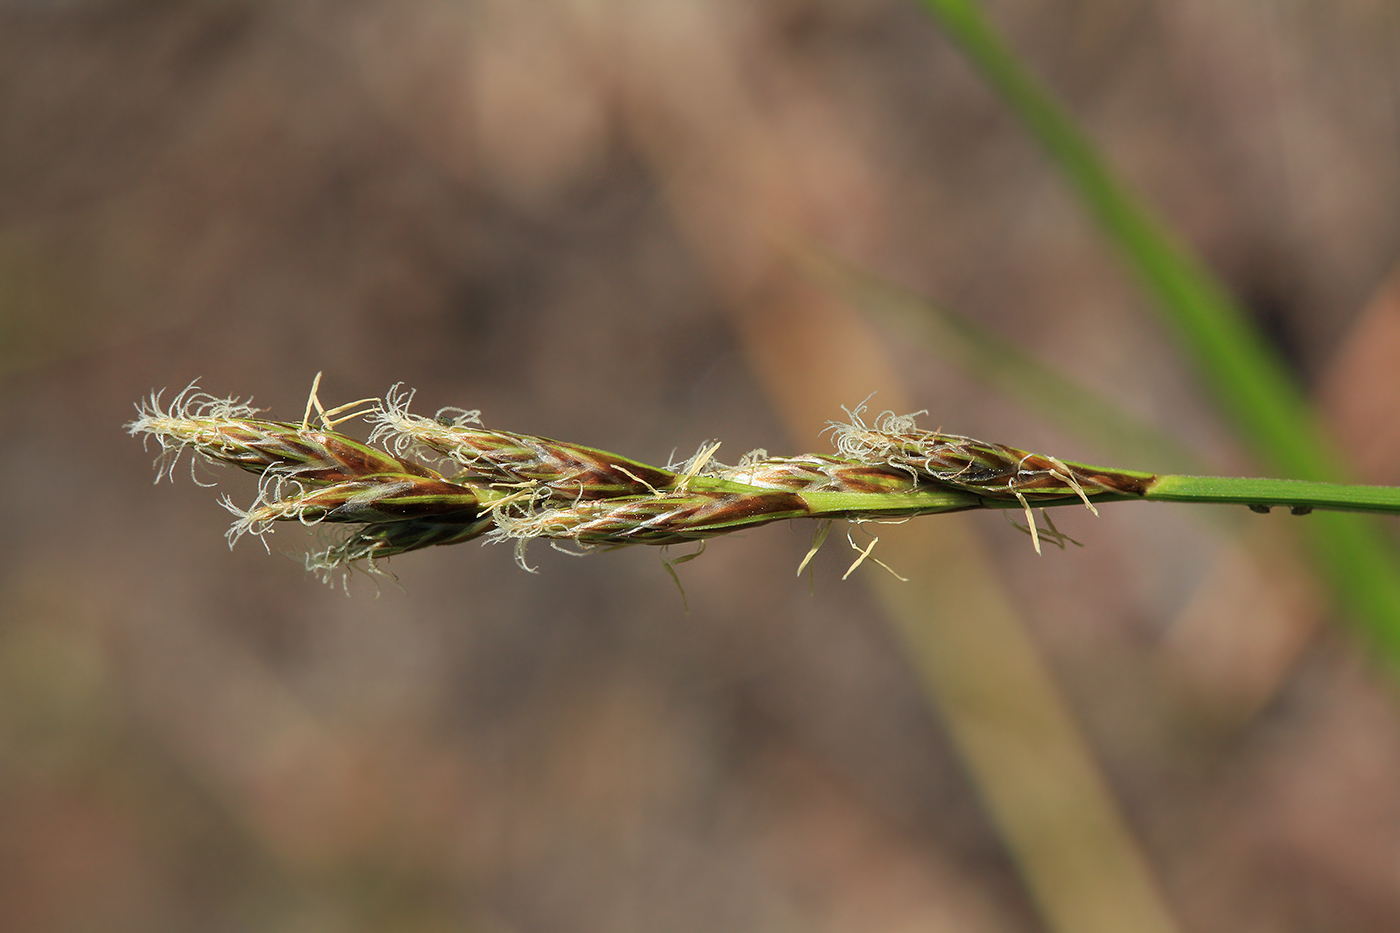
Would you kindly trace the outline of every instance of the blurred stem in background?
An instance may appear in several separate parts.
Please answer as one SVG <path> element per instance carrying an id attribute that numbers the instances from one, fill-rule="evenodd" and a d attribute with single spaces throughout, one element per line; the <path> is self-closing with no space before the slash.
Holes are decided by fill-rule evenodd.
<path id="1" fill-rule="evenodd" d="M 1096 149 L 1069 116 L 1020 62 L 971 0 L 920 0 L 1033 134 L 1040 140 L 1109 238 L 1141 278 L 1239 434 L 1265 468 L 1279 475 L 1312 480 L 1332 479 L 1342 475 L 1330 441 L 1315 425 L 1300 388 L 1224 288 L 1118 180 Z M 1374 520 L 1344 515 L 1318 515 L 1305 531 L 1317 563 L 1376 650 L 1394 667 L 1400 667 L 1400 569 L 1393 545 Z"/>
<path id="2" fill-rule="evenodd" d="M 917 582 L 906 586 L 873 573 L 877 596 L 932 707 L 941 715 L 1047 929 L 1068 933 L 1168 933 L 1176 928 L 1147 862 L 1102 775 L 1076 720 L 983 551 L 975 525 L 962 515 L 881 529 L 881 557 L 896 566 L 919 569 Z M 608 48 L 619 39 L 582 7 L 575 8 L 579 26 L 599 43 L 599 60 L 663 80 L 617 80 L 631 89 L 626 124 L 661 180 L 681 228 L 729 300 L 735 330 L 754 370 L 794 438 L 807 438 L 831 417 L 831 412 L 879 387 L 882 406 L 914 408 L 872 328 L 849 305 L 796 279 L 771 230 L 813 230 L 827 191 L 862 187 L 854 178 L 823 176 L 819 192 L 790 167 L 802 162 L 800 143 L 763 115 L 744 83 L 706 3 L 635 8 L 637 18 L 656 17 L 655 28 L 636 27 L 649 41 Z M 1005 928 L 1004 907 L 958 889 L 946 909 L 986 919 L 965 928 Z M 825 166 L 860 165 L 854 153 L 837 153 Z"/>

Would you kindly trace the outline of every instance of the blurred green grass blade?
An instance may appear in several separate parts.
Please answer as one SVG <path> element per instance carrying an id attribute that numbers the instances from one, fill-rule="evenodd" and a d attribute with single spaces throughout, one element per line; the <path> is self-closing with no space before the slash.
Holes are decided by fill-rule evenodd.
<path id="1" fill-rule="evenodd" d="M 817 284 L 953 362 L 958 368 L 1052 423 L 1093 444 L 1112 460 L 1158 472 L 1203 473 L 1208 471 L 1193 453 L 1162 431 L 1130 414 L 1103 394 L 1087 387 L 1065 372 L 968 319 L 844 259 L 812 246 L 797 246 L 792 254 L 802 270 Z"/>
<path id="2" fill-rule="evenodd" d="M 1253 450 L 1270 470 L 1297 478 L 1323 480 L 1335 477 L 1337 469 L 1310 432 L 1298 430 L 1311 419 L 1302 393 L 1277 357 L 1263 341 L 1215 278 L 1122 186 L 1092 144 L 1063 109 L 1014 56 L 973 3 L 963 0 L 921 0 L 1048 150 L 1112 240 L 1145 281 L 1167 318 L 1179 330 L 1215 395 Z"/>
<path id="3" fill-rule="evenodd" d="M 1341 474 L 1329 446 L 1315 426 L 1301 389 L 1220 284 L 1117 179 L 1087 137 L 1001 40 L 976 5 L 968 0 L 919 0 L 1051 154 L 1106 233 L 1143 280 L 1169 322 L 1175 327 L 1218 401 L 1262 464 L 1272 471 L 1297 479 L 1326 480 Z M 1395 664 L 1400 662 L 1400 574 L 1390 542 L 1375 523 L 1359 516 L 1315 515 L 1305 527 L 1320 564 L 1339 593 Z"/>

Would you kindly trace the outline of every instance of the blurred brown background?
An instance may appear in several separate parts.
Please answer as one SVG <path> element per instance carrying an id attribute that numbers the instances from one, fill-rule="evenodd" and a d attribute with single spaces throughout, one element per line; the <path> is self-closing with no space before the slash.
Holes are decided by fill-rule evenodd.
<path id="1" fill-rule="evenodd" d="M 1066 929 L 1105 903 L 1100 930 L 1381 931 L 1400 927 L 1400 735 L 1394 688 L 1288 557 L 1268 549 L 1303 520 L 1277 514 L 1223 527 L 1211 509 L 1128 504 L 1059 519 L 1086 547 L 1039 556 L 999 514 L 924 519 L 967 566 L 894 542 L 882 555 L 913 582 L 903 598 L 873 564 L 840 581 L 852 555 L 834 534 L 807 579 L 793 576 L 813 529 L 778 525 L 719 540 L 680 570 L 690 614 L 652 549 L 572 559 L 536 545 L 537 576 L 518 570 L 507 547 L 438 548 L 392 561 L 399 585 L 353 581 L 350 599 L 302 572 L 300 528 L 227 549 L 215 494 L 188 481 L 151 486 L 150 454 L 120 429 L 138 396 L 191 380 L 295 418 L 319 369 L 327 404 L 414 385 L 419 409 L 479 407 L 488 426 L 576 440 L 658 463 L 720 437 L 722 457 L 829 449 L 820 427 L 874 390 L 873 408 L 928 409 L 927 425 L 1078 459 L 1137 467 L 1006 401 L 907 335 L 870 321 L 793 270 L 781 244 L 804 236 L 928 296 L 1079 377 L 1229 472 L 1250 468 L 1149 307 L 1040 153 L 914 3 L 889 0 L 171 2 L 15 0 L 0 5 L 0 407 L 6 533 L 0 541 L 0 930 L 1023 931 Z M 989 13 L 1136 185 L 1224 277 L 1324 403 L 1360 472 L 1400 483 L 1394 426 L 1400 371 L 1388 282 L 1400 243 L 1400 9 L 1388 2 L 989 3 Z M 1062 711 L 1057 739 L 1005 742 L 1013 767 L 975 752 L 979 726 L 949 684 Z M 920 652 L 910 630 L 981 637 L 992 604 L 1012 639 L 962 655 L 954 638 Z M 1084 795 L 1086 809 L 1005 803 L 1057 785 Z M 1003 673 L 1022 649 L 1046 682 Z M 228 476 L 236 500 L 252 499 L 252 483 Z"/>

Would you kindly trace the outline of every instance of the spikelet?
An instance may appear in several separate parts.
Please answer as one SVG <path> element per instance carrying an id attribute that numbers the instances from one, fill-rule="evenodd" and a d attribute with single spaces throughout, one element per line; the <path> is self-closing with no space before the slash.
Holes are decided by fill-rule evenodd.
<path id="1" fill-rule="evenodd" d="M 1069 465 L 1052 456 L 1037 454 L 1000 444 L 916 428 L 916 415 L 900 415 L 887 411 L 881 414 L 873 427 L 864 424 L 862 406 L 848 412 L 850 422 L 830 424 L 840 455 L 867 463 L 881 463 L 908 473 L 990 498 L 1050 498 L 1077 497 L 1092 509 L 1089 496 L 1106 492 L 1142 494 L 1146 480 L 1141 476 Z"/>
<path id="2" fill-rule="evenodd" d="M 766 451 L 758 450 L 746 455 L 737 466 L 724 468 L 711 475 L 755 487 L 805 492 L 860 493 L 895 493 L 912 491 L 917 488 L 919 478 L 902 469 L 866 463 L 856 460 L 813 454 L 784 458 L 767 456 Z"/>
<path id="3" fill-rule="evenodd" d="M 225 501 L 225 507 L 239 516 L 229 533 L 231 544 L 245 533 L 261 534 L 278 521 L 295 521 L 308 525 L 324 522 L 368 524 L 432 518 L 442 522 L 474 522 L 482 511 L 476 496 L 470 489 L 445 481 L 404 474 L 373 474 L 359 479 L 288 493 L 286 483 L 263 483 L 257 504 L 250 510 L 240 510 Z"/>
<path id="4" fill-rule="evenodd" d="M 370 442 L 384 442 L 398 454 L 424 449 L 451 459 L 464 470 L 457 477 L 464 482 L 491 484 L 505 489 L 544 488 L 554 500 L 598 499 L 649 493 L 671 488 L 678 480 L 677 474 L 594 448 L 541 437 L 486 429 L 481 423 L 478 410 L 441 409 L 433 419 L 410 413 L 408 409 L 414 393 L 395 385 L 370 419 L 375 425 Z"/>
<path id="5" fill-rule="evenodd" d="M 885 410 L 871 427 L 863 421 L 864 404 L 848 411 L 849 422 L 829 424 L 841 455 L 869 463 L 882 463 L 908 472 L 912 477 L 925 479 L 991 499 L 1016 499 L 1023 509 L 1034 548 L 1040 553 L 1040 538 L 1029 500 L 1076 497 L 1097 516 L 1097 510 L 1089 496 L 1106 492 L 1143 494 L 1146 480 L 1141 476 L 1069 465 L 1052 456 L 1037 454 L 1000 444 L 916 428 L 916 417 L 927 412 L 900 415 Z"/>
<path id="6" fill-rule="evenodd" d="M 797 495 L 773 489 L 749 494 L 711 491 L 657 493 L 653 495 L 604 500 L 579 500 L 567 507 L 529 505 L 522 508 L 497 509 L 494 513 L 495 527 L 488 536 L 491 541 L 516 541 L 517 564 L 531 571 L 524 558 L 524 545 L 533 539 L 545 538 L 555 544 L 568 543 L 580 550 L 620 547 L 637 544 L 666 545 L 697 541 L 749 527 L 810 515 L 810 508 Z"/>
<path id="7" fill-rule="evenodd" d="M 456 544 L 478 538 L 494 526 L 490 513 L 483 513 L 472 519 L 459 521 L 429 518 L 367 524 L 353 531 L 338 543 L 308 556 L 306 560 L 307 569 L 329 577 L 331 571 L 365 561 L 373 570 L 377 561 L 400 554 L 432 546 Z"/>
<path id="8" fill-rule="evenodd" d="M 335 432 L 297 424 L 256 419 L 259 410 L 235 398 L 219 398 L 200 391 L 193 382 L 163 407 L 158 392 L 137 406 L 138 417 L 127 425 L 128 433 L 155 440 L 161 449 L 156 477 L 171 476 L 183 450 L 190 449 L 208 462 L 229 465 L 260 475 L 268 471 L 309 484 L 330 484 L 381 473 L 434 477 L 438 474 L 416 463 L 404 460 Z"/>

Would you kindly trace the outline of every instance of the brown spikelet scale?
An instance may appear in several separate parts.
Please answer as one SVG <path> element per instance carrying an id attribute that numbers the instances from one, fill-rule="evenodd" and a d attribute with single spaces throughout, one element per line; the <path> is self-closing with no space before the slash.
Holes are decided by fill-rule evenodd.
<path id="1" fill-rule="evenodd" d="M 279 495 L 247 512 L 243 520 L 251 526 L 275 521 L 358 523 L 396 522 L 428 517 L 444 520 L 475 520 L 481 510 L 476 495 L 469 489 L 449 482 L 404 474 L 373 474 L 361 478 L 319 487 L 288 496 Z"/>
<path id="2" fill-rule="evenodd" d="M 912 491 L 917 487 L 918 479 L 905 470 L 822 455 L 809 454 L 788 458 L 771 458 L 762 456 L 747 458 L 737 466 L 720 470 L 713 476 L 761 488 L 782 489 L 800 492 L 896 493 Z"/>
<path id="3" fill-rule="evenodd" d="M 810 509 L 798 495 L 778 491 L 750 494 L 707 492 L 664 493 L 642 497 L 594 501 L 581 501 L 569 507 L 536 509 L 496 515 L 495 539 L 521 539 L 542 538 L 565 539 L 589 546 L 640 544 L 671 544 L 703 539 L 735 530 L 810 514 Z"/>
<path id="4" fill-rule="evenodd" d="M 413 394 L 394 388 L 373 418 L 377 425 L 370 440 L 387 440 L 399 454 L 417 446 L 448 457 L 463 468 L 460 480 L 493 484 L 505 487 L 543 487 L 553 499 L 597 499 L 656 492 L 671 488 L 679 480 L 676 473 L 591 447 L 535 436 L 487 429 L 480 424 L 478 412 L 444 408 L 434 419 L 411 414 L 407 408 Z"/>

